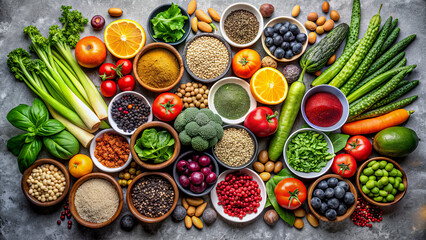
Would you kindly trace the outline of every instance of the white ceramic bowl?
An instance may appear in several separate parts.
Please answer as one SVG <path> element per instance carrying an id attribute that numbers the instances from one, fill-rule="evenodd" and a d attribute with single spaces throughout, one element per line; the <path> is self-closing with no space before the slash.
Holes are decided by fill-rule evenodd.
<path id="1" fill-rule="evenodd" d="M 111 101 L 108 107 L 108 120 L 112 128 L 119 133 L 123 135 L 128 135 L 128 136 L 133 134 L 139 126 L 136 126 L 134 130 L 131 132 L 126 132 L 119 128 L 113 118 L 111 113 L 113 102 L 120 98 L 124 95 L 130 95 L 128 94 L 135 96 L 140 99 L 148 106 L 150 110 L 150 114 L 148 116 L 148 120 L 145 122 L 151 122 L 153 118 L 153 116 L 151 106 L 148 100 L 142 95 L 134 91 L 125 91 L 116 95 Z"/>
<path id="2" fill-rule="evenodd" d="M 217 182 L 215 186 L 210 193 L 211 203 L 212 201 L 213 206 L 218 213 L 225 219 L 232 222 L 238 223 L 242 223 L 249 222 L 261 215 L 266 204 L 267 196 L 265 184 L 259 176 L 259 175 L 252 170 L 247 168 L 237 170 L 228 170 L 219 175 Z M 225 213 L 222 205 L 218 205 L 219 200 L 218 199 L 216 188 L 218 183 L 224 180 L 227 175 L 234 172 L 241 172 L 247 175 L 252 176 L 254 180 L 258 183 L 261 193 L 262 200 L 260 201 L 260 205 L 257 209 L 257 213 L 248 214 L 241 219 L 237 217 L 232 217 Z"/>
<path id="3" fill-rule="evenodd" d="M 219 115 L 226 124 L 229 124 L 233 125 L 242 123 L 250 112 L 255 109 L 257 105 L 256 101 L 252 95 L 250 90 L 250 86 L 248 82 L 242 79 L 235 77 L 226 77 L 216 82 L 210 89 L 208 97 L 208 105 L 209 107 L 214 113 Z M 214 103 L 214 96 L 216 92 L 221 86 L 225 84 L 230 84 L 228 83 L 233 83 L 238 85 L 244 88 L 246 91 L 250 99 L 250 107 L 247 113 L 242 117 L 238 119 L 228 119 L 220 115 L 215 108 Z"/>
<path id="4" fill-rule="evenodd" d="M 306 123 L 313 128 L 319 130 L 319 131 L 328 132 L 334 131 L 340 128 L 344 125 L 348 118 L 349 114 L 349 105 L 348 101 L 346 97 L 341 90 L 333 86 L 327 85 L 320 85 L 315 87 L 314 87 L 307 91 L 304 96 L 302 100 L 301 109 L 302 115 Z M 311 123 L 306 115 L 305 108 L 306 103 L 310 96 L 320 92 L 325 92 L 330 93 L 336 96 L 339 100 L 342 105 L 342 111 L 343 109 L 342 115 L 339 121 L 335 124 L 329 127 L 321 127 Z"/>
<path id="5" fill-rule="evenodd" d="M 296 136 L 297 134 L 302 132 L 313 131 L 315 132 L 323 135 L 328 145 L 328 152 L 330 153 L 334 153 L 334 149 L 331 141 L 327 135 L 320 131 L 312 128 L 303 128 L 296 131 L 290 135 L 286 141 L 283 151 L 284 161 L 285 163 L 292 173 L 302 178 L 309 179 L 317 178 L 325 174 L 330 168 L 333 162 L 334 158 L 334 157 L 328 161 L 326 166 L 322 168 L 320 172 L 309 172 L 311 173 L 302 172 L 298 171 L 291 167 L 288 161 L 286 151 L 287 153 L 288 146 L 292 138 Z"/>
<path id="6" fill-rule="evenodd" d="M 250 4 L 242 2 L 240 2 L 231 5 L 224 10 L 221 16 L 220 23 L 220 28 L 221 34 L 226 41 L 231 45 L 238 48 L 245 48 L 250 46 L 256 43 L 259 38 L 261 37 L 263 28 L 263 18 L 260 12 L 257 8 Z M 224 23 L 226 19 L 226 17 L 232 12 L 237 10 L 246 10 L 254 14 L 257 19 L 259 23 L 259 27 L 258 32 L 256 36 L 251 42 L 244 44 L 238 44 L 229 39 L 227 35 L 224 27 Z"/>
<path id="7" fill-rule="evenodd" d="M 132 159 L 132 155 L 130 152 L 130 139 L 128 136 L 124 136 L 116 131 L 112 129 L 105 129 L 96 134 L 90 145 L 90 149 L 89 150 L 91 158 L 96 167 L 102 171 L 102 172 L 113 173 L 119 172 L 125 169 L 130 163 Z M 129 156 L 127 160 L 123 166 L 115 168 L 110 168 L 103 165 L 99 162 L 94 153 L 97 142 L 96 139 L 101 137 L 106 133 L 110 133 L 108 132 L 117 134 L 125 138 L 129 144 Z"/>

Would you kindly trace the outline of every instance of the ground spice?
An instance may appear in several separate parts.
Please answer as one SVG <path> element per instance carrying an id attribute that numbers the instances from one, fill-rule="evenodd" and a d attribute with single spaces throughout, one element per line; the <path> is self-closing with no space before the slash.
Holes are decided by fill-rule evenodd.
<path id="1" fill-rule="evenodd" d="M 137 72 L 140 78 L 143 82 L 149 86 L 156 88 L 162 88 L 167 87 L 173 84 L 178 78 L 180 69 L 176 56 L 168 50 L 161 48 L 157 48 L 148 51 L 143 55 L 138 62 L 137 67 Z"/>
<path id="2" fill-rule="evenodd" d="M 229 128 L 224 130 L 224 134 L 221 140 L 215 145 L 214 152 L 218 159 L 224 163 L 229 166 L 235 167 L 240 166 L 246 163 L 250 160 L 254 153 L 254 144 L 252 139 L 249 134 L 245 129 L 239 128 Z"/>
<path id="3" fill-rule="evenodd" d="M 81 218 L 89 222 L 96 223 L 102 223 L 108 220 L 116 213 L 119 203 L 119 199 L 118 194 L 116 190 L 112 184 L 106 180 L 99 178 L 94 178 L 83 183 L 76 191 L 74 201 L 75 199 L 75 206 L 78 213 Z"/>
<path id="4" fill-rule="evenodd" d="M 101 137 L 96 139 L 96 145 L 94 153 L 98 161 L 103 165 L 109 168 L 115 168 L 120 167 L 124 165 L 128 159 L 130 152 L 129 144 L 125 138 L 119 135 L 111 133 L 106 133 Z"/>
<path id="5" fill-rule="evenodd" d="M 259 22 L 254 14 L 246 10 L 237 10 L 230 13 L 226 18 L 224 24 L 224 28 L 227 36 L 234 42 L 238 44 L 245 44 L 250 42 L 255 39 L 256 35 L 258 34 L 259 28 Z"/>
<path id="6" fill-rule="evenodd" d="M 159 176 L 148 175 L 143 177 L 135 183 L 131 193 L 133 203 L 135 207 L 142 215 L 153 218 L 162 216 L 168 212 L 171 208 L 173 204 L 175 196 L 173 188 L 170 182 L 164 178 Z"/>

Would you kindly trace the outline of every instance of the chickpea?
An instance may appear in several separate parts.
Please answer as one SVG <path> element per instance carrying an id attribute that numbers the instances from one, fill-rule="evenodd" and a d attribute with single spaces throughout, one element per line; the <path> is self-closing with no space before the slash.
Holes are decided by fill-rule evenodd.
<path id="1" fill-rule="evenodd" d="M 195 90 L 194 88 L 194 93 L 197 94 L 199 93 L 199 89 L 197 87 Z"/>
<path id="2" fill-rule="evenodd" d="M 206 106 L 203 102 L 201 105 L 200 103 L 200 108 L 206 108 Z"/>
<path id="3" fill-rule="evenodd" d="M 188 108 L 189 106 L 189 104 L 185 102 L 184 105 L 185 108 Z"/>
<path id="4" fill-rule="evenodd" d="M 192 103 L 193 101 L 193 99 L 192 98 L 188 98 L 187 101 L 188 103 Z"/>
<path id="5" fill-rule="evenodd" d="M 185 84 L 181 84 L 180 87 L 182 89 L 183 89 L 187 86 Z"/>
<path id="6" fill-rule="evenodd" d="M 191 96 L 194 96 L 195 94 L 195 92 L 193 91 L 191 91 Z"/>
<path id="7" fill-rule="evenodd" d="M 199 89 L 199 93 L 202 94 L 204 94 L 205 90 L 204 92 L 205 89 L 201 88 L 203 89 Z"/>
<path id="8" fill-rule="evenodd" d="M 208 96 L 209 92 L 209 89 L 206 89 L 205 91 L 205 95 L 206 93 Z"/>
<path id="9" fill-rule="evenodd" d="M 183 94 L 179 92 L 178 91 L 177 96 L 179 96 L 181 99 L 183 96 Z"/>
<path id="10" fill-rule="evenodd" d="M 197 101 L 195 104 L 196 107 L 200 107 L 200 105 L 201 103 Z"/>
<path id="11" fill-rule="evenodd" d="M 183 89 L 179 91 L 181 92 L 180 93 L 183 95 L 185 94 L 185 90 Z"/>
<path id="12" fill-rule="evenodd" d="M 208 98 L 208 95 L 207 94 L 203 94 L 203 98 L 206 99 Z"/>
<path id="13" fill-rule="evenodd" d="M 208 100 L 206 98 L 203 103 L 206 105 L 208 104 Z"/>
<path id="14" fill-rule="evenodd" d="M 188 87 L 192 86 L 192 84 L 193 83 L 189 82 L 187 83 L 186 84 L 187 88 Z"/>
<path id="15" fill-rule="evenodd" d="M 198 88 L 198 86 L 199 88 L 198 83 L 193 83 L 193 87 L 196 88 Z"/>
<path id="16" fill-rule="evenodd" d="M 207 90 L 207 86 L 205 85 L 203 85 L 202 88 L 203 90 Z"/>

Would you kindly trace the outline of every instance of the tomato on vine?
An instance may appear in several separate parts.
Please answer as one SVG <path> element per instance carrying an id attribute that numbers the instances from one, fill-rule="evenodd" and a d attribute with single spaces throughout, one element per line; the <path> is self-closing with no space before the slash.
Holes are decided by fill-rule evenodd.
<path id="1" fill-rule="evenodd" d="M 174 120 L 179 114 L 182 111 L 183 107 L 183 103 L 180 97 L 175 94 L 166 92 L 159 95 L 154 101 L 152 106 L 152 110 L 155 117 L 162 121 L 168 122 Z"/>
<path id="2" fill-rule="evenodd" d="M 299 180 L 295 178 L 285 178 L 278 183 L 274 190 L 275 195 L 278 203 L 281 207 L 288 209 L 293 210 L 301 206 L 306 199 L 307 193 L 305 185 Z"/>
<path id="3" fill-rule="evenodd" d="M 347 143 L 345 147 L 345 152 L 350 155 L 354 157 L 357 161 L 364 161 L 368 159 L 372 152 L 372 145 L 369 140 L 366 137 L 359 135 L 350 138 Z"/>
<path id="4" fill-rule="evenodd" d="M 349 178 L 353 176 L 356 172 L 357 168 L 357 163 L 354 157 L 348 154 L 338 154 L 334 159 L 331 168 L 332 172 L 341 176 L 345 178 Z"/>

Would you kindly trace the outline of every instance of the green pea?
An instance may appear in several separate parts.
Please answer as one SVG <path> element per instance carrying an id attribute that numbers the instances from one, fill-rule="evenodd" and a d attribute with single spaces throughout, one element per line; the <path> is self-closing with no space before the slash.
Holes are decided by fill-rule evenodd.
<path id="1" fill-rule="evenodd" d="M 370 192 L 370 191 L 365 184 L 363 187 L 362 185 L 362 190 L 365 194 L 369 194 Z"/>
<path id="2" fill-rule="evenodd" d="M 384 191 L 385 190 L 380 190 L 379 192 L 380 196 L 385 197 L 388 195 L 388 192 Z"/>
<path id="3" fill-rule="evenodd" d="M 381 195 L 379 193 L 375 193 L 374 196 L 375 197 L 377 197 Z"/>
<path id="4" fill-rule="evenodd" d="M 361 175 L 360 177 L 360 181 L 363 185 L 364 184 L 370 179 L 366 176 L 364 175 Z"/>
<path id="5" fill-rule="evenodd" d="M 389 181 L 388 177 L 384 176 L 380 179 L 380 180 L 383 185 L 387 185 L 389 182 Z"/>
<path id="6" fill-rule="evenodd" d="M 394 184 L 395 180 L 395 178 L 393 177 L 388 177 L 389 183 Z"/>
<path id="7" fill-rule="evenodd" d="M 383 160 L 384 161 L 380 161 L 379 165 L 380 163 L 380 167 L 381 169 L 385 168 L 386 164 L 387 166 L 387 161 Z"/>
<path id="8" fill-rule="evenodd" d="M 373 196 L 374 198 L 374 194 L 370 192 L 368 195 L 368 196 L 372 198 Z"/>
<path id="9" fill-rule="evenodd" d="M 397 177 L 401 177 L 401 179 L 403 175 L 401 171 L 399 170 L 397 170 Z"/>
<path id="10" fill-rule="evenodd" d="M 376 197 L 372 200 L 379 202 L 381 202 L 383 199 L 383 197 L 379 196 L 377 197 Z"/>
<path id="11" fill-rule="evenodd" d="M 390 202 L 394 201 L 395 198 L 394 195 L 390 194 L 386 197 L 386 200 Z"/>
<path id="12" fill-rule="evenodd" d="M 398 187 L 398 191 L 402 192 L 403 191 L 405 190 L 405 185 L 402 183 L 400 183 Z"/>
<path id="13" fill-rule="evenodd" d="M 398 191 L 397 189 L 393 188 L 391 193 L 392 195 L 396 195 Z"/>
<path id="14" fill-rule="evenodd" d="M 380 177 L 384 176 L 383 175 L 383 171 L 380 169 L 379 169 L 375 171 L 375 176 Z"/>
<path id="15" fill-rule="evenodd" d="M 389 175 L 393 177 L 397 176 L 397 171 L 399 170 L 395 169 L 392 169 L 389 174 Z"/>
<path id="16" fill-rule="evenodd" d="M 397 181 L 402 182 L 402 178 L 400 177 L 396 177 L 395 180 L 399 180 Z"/>
<path id="17" fill-rule="evenodd" d="M 371 192 L 375 194 L 379 193 L 379 190 L 381 190 L 377 187 L 373 187 L 371 190 Z"/>
<path id="18" fill-rule="evenodd" d="M 387 163 L 385 167 L 385 170 L 390 171 L 394 168 L 394 165 L 391 163 Z"/>
<path id="19" fill-rule="evenodd" d="M 372 168 L 368 167 L 369 168 L 365 168 L 363 171 L 363 173 L 367 176 L 369 176 L 373 174 L 374 172 L 374 170 Z"/>
<path id="20" fill-rule="evenodd" d="M 383 188 L 383 184 L 379 181 L 376 181 L 375 184 L 375 186 L 379 188 L 379 189 Z"/>
<path id="21" fill-rule="evenodd" d="M 376 180 L 376 176 L 372 175 L 373 176 L 369 176 L 368 179 L 370 180 L 374 180 L 375 181 Z"/>
<path id="22" fill-rule="evenodd" d="M 388 202 L 385 197 L 382 201 L 383 203 L 387 203 Z"/>
<path id="23" fill-rule="evenodd" d="M 400 183 L 399 179 L 395 179 L 395 183 L 392 185 L 396 188 L 398 188 L 398 187 L 401 182 Z"/>
<path id="24" fill-rule="evenodd" d="M 379 163 L 376 163 L 374 164 L 370 167 L 374 170 L 375 170 L 379 169 L 380 165 Z"/>
<path id="25" fill-rule="evenodd" d="M 383 189 L 385 191 L 389 193 L 392 191 L 393 187 L 391 184 L 387 184 Z"/>
<path id="26" fill-rule="evenodd" d="M 384 168 L 382 171 L 383 171 L 383 176 L 384 176 L 388 177 L 389 175 L 388 170 L 387 172 Z"/>
<path id="27" fill-rule="evenodd" d="M 374 160 L 370 162 L 369 162 L 367 166 L 370 167 L 374 165 L 374 164 L 378 162 Z"/>
<path id="28" fill-rule="evenodd" d="M 369 189 L 370 189 L 374 188 L 375 184 L 375 181 L 373 180 L 369 180 L 366 184 L 365 186 Z"/>

